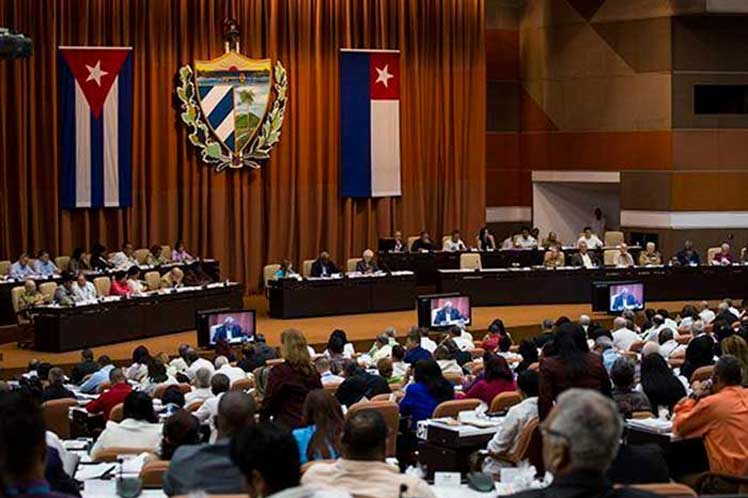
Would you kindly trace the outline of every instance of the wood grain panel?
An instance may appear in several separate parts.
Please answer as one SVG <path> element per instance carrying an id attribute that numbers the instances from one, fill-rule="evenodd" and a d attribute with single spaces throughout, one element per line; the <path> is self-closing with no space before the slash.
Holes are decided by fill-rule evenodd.
<path id="1" fill-rule="evenodd" d="M 671 211 L 672 172 L 666 171 L 623 171 L 621 175 L 621 197 L 620 201 L 622 210 L 636 210 Z"/>
<path id="2" fill-rule="evenodd" d="M 748 198 L 745 194 L 748 189 L 748 172 L 730 171 L 713 171 L 711 172 L 701 172 L 677 173 L 673 175 L 672 200 L 672 209 L 676 211 L 748 211 Z"/>
<path id="3" fill-rule="evenodd" d="M 520 137 L 518 133 L 486 133 L 486 167 L 489 169 L 516 169 L 520 168 Z"/>
<path id="4" fill-rule="evenodd" d="M 487 29 L 485 33 L 486 47 L 486 71 L 488 80 L 509 80 L 514 81 L 518 80 L 519 74 L 519 32 L 515 30 Z"/>
<path id="5" fill-rule="evenodd" d="M 491 169 L 486 171 L 486 207 L 515 206 L 531 206 L 531 175 L 529 171 L 525 171 L 514 169 Z"/>

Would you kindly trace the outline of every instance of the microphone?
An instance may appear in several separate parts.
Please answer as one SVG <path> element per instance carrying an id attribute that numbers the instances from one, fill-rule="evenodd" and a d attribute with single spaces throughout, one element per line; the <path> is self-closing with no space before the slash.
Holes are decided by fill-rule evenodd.
<path id="1" fill-rule="evenodd" d="M 406 498 L 406 494 L 408 490 L 408 486 L 404 483 L 400 485 L 400 488 L 398 497 L 401 498 Z"/>

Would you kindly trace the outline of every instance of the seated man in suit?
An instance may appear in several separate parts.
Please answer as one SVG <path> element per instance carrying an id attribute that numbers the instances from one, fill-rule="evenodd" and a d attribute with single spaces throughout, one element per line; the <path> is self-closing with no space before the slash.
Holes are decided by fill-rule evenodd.
<path id="1" fill-rule="evenodd" d="M 720 247 L 720 251 L 713 256 L 712 265 L 723 265 L 721 266 L 731 265 L 733 262 L 733 257 L 730 251 L 730 245 L 726 243 L 722 243 Z"/>
<path id="2" fill-rule="evenodd" d="M 239 339 L 246 336 L 246 335 L 241 326 L 235 322 L 235 319 L 231 316 L 227 316 L 221 324 L 211 327 L 211 331 L 213 342 L 217 342 L 220 340 L 225 340 L 232 343 L 232 340 Z"/>
<path id="3" fill-rule="evenodd" d="M 544 256 L 544 266 L 548 268 L 553 268 L 557 267 L 564 266 L 565 262 L 565 256 L 564 254 L 557 245 L 551 245 L 549 249 Z"/>
<path id="4" fill-rule="evenodd" d="M 443 246 L 443 250 L 451 252 L 460 251 L 467 251 L 467 247 L 461 239 L 460 235 L 460 231 L 455 229 L 451 232 L 451 237 L 444 242 Z"/>
<path id="5" fill-rule="evenodd" d="M 570 264 L 577 267 L 592 268 L 599 266 L 599 262 L 597 256 L 593 253 L 589 252 L 587 243 L 583 240 L 578 241 L 578 253 L 572 255 L 570 259 Z"/>
<path id="6" fill-rule="evenodd" d="M 365 274 L 370 274 L 375 273 L 379 271 L 379 267 L 374 259 L 374 254 L 372 250 L 366 249 L 363 253 L 362 260 L 358 261 L 354 271 Z"/>
<path id="7" fill-rule="evenodd" d="M 407 252 L 408 250 L 407 243 L 403 239 L 402 232 L 398 230 L 393 233 L 394 245 L 392 251 L 395 252 Z"/>
<path id="8" fill-rule="evenodd" d="M 466 317 L 463 316 L 458 309 L 454 307 L 452 301 L 447 301 L 442 308 L 435 311 L 434 318 L 434 325 L 438 326 L 456 324 L 457 322 L 466 320 Z"/>
<path id="9" fill-rule="evenodd" d="M 341 272 L 332 260 L 331 260 L 328 252 L 323 250 L 320 254 L 319 258 L 315 260 L 312 266 L 311 273 L 311 277 L 328 277 Z"/>
<path id="10" fill-rule="evenodd" d="M 679 264 L 683 266 L 690 265 L 700 265 L 700 258 L 699 253 L 695 251 L 693 247 L 693 243 L 689 240 L 685 241 L 683 249 L 676 254 L 676 257 Z"/>
<path id="11" fill-rule="evenodd" d="M 635 295 L 631 293 L 628 287 L 624 286 L 619 293 L 611 297 L 611 311 L 622 311 L 626 309 L 634 309 L 641 305 Z"/>
<path id="12" fill-rule="evenodd" d="M 430 236 L 427 231 L 421 231 L 419 239 L 413 242 L 411 249 L 413 252 L 424 251 L 435 251 L 437 248 L 433 243 Z"/>
<path id="13" fill-rule="evenodd" d="M 519 498 L 554 497 L 581 497 L 604 496 L 608 498 L 641 498 L 658 496 L 647 492 L 624 488 L 615 488 L 604 476 L 616 456 L 622 436 L 623 425 L 616 403 L 596 391 L 574 388 L 560 394 L 554 407 L 541 426 L 543 442 L 543 458 L 546 469 L 555 477 L 549 488 L 525 491 L 510 496 Z"/>

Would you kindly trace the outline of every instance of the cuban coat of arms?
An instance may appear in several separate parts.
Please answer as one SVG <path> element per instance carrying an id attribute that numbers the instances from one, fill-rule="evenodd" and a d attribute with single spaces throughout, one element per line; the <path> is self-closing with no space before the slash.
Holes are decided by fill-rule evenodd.
<path id="1" fill-rule="evenodd" d="M 181 119 L 190 129 L 189 141 L 200 149 L 201 159 L 221 171 L 227 168 L 260 167 L 258 161 L 268 159 L 271 150 L 279 140 L 285 112 L 288 83 L 285 69 L 279 60 L 273 65 L 271 59 L 252 59 L 237 52 L 238 45 L 231 51 L 227 42 L 227 52 L 217 58 L 206 61 L 195 60 L 194 68 L 187 64 L 179 70 L 180 84 L 176 91 L 182 107 Z"/>

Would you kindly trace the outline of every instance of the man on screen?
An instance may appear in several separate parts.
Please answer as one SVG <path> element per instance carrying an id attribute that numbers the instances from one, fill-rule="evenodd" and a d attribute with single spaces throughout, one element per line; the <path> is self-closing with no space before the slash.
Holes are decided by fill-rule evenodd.
<path id="1" fill-rule="evenodd" d="M 631 293 L 628 287 L 624 286 L 619 293 L 612 296 L 611 299 L 611 311 L 622 311 L 625 309 L 636 309 L 641 306 L 641 304 L 634 294 Z"/>
<path id="2" fill-rule="evenodd" d="M 246 334 L 240 325 L 236 323 L 234 318 L 228 315 L 221 324 L 211 327 L 213 342 L 217 342 L 221 340 L 225 340 L 229 342 L 246 337 Z"/>
<path id="3" fill-rule="evenodd" d="M 465 321 L 466 317 L 462 315 L 458 309 L 454 307 L 452 301 L 447 301 L 442 308 L 436 310 L 434 316 L 433 324 L 436 326 L 450 325 L 455 324 L 461 321 Z"/>

